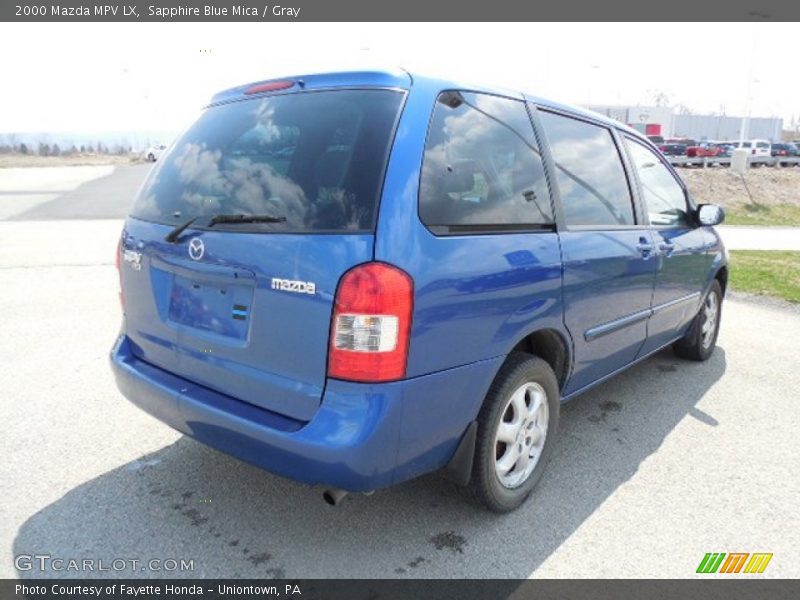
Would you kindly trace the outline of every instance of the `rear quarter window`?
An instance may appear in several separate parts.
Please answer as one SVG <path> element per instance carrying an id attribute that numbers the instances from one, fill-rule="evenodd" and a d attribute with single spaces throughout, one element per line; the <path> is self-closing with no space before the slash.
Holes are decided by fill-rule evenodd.
<path id="1" fill-rule="evenodd" d="M 434 233 L 456 233 L 460 231 L 519 229 L 535 229 L 553 222 L 551 203 L 541 158 L 529 116 L 523 102 L 507 98 L 482 94 L 452 91 L 440 95 L 435 106 L 425 149 L 420 185 L 419 204 L 420 218 Z"/>
<path id="2" fill-rule="evenodd" d="M 161 160 L 146 182 L 133 207 L 132 217 L 172 225 L 198 216 L 197 226 L 218 214 L 268 215 L 287 219 L 282 223 L 217 225 L 214 229 L 259 230 L 282 232 L 361 232 L 374 230 L 376 211 L 394 130 L 403 99 L 402 92 L 386 90 L 339 90 L 288 94 L 244 100 L 209 108 Z"/>

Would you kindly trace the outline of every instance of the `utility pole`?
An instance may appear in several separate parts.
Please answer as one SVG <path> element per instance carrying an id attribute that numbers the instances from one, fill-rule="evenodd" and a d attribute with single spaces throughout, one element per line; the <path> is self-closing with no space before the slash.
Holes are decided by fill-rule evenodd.
<path id="1" fill-rule="evenodd" d="M 746 96 L 745 111 L 740 128 L 740 137 L 739 141 L 743 142 L 747 137 L 749 122 L 751 116 L 753 96 L 753 85 L 758 82 L 755 78 L 755 68 L 757 45 L 757 26 L 753 24 L 752 35 L 752 49 L 750 53 L 750 66 L 746 89 Z"/>

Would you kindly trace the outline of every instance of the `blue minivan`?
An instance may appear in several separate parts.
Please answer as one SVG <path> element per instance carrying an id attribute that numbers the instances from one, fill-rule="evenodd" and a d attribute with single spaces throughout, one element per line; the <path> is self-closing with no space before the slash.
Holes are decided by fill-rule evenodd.
<path id="1" fill-rule="evenodd" d="M 718 205 L 696 205 L 678 176 L 644 135 L 599 115 L 523 94 L 389 71 L 308 75 L 254 83 L 218 93 L 201 116 L 155 165 L 126 219 L 117 255 L 125 322 L 110 356 L 118 387 L 132 403 L 190 437 L 282 476 L 323 487 L 325 501 L 336 505 L 347 492 L 368 492 L 441 469 L 485 506 L 498 512 L 513 510 L 525 500 L 540 477 L 556 440 L 560 404 L 667 346 L 686 359 L 706 360 L 715 347 L 728 274 L 727 254 L 714 227 L 725 217 Z"/>

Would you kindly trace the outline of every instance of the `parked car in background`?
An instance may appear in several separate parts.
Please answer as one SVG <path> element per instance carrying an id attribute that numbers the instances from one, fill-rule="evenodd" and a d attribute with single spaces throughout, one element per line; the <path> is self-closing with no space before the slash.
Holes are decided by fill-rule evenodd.
<path id="1" fill-rule="evenodd" d="M 722 141 L 713 142 L 720 148 L 719 157 L 732 157 L 732 152 L 735 146 L 732 142 Z"/>
<path id="2" fill-rule="evenodd" d="M 715 226 L 725 218 L 720 206 L 695 203 L 680 177 L 644 136 L 612 119 L 521 93 L 422 77 L 399 71 L 325 74 L 251 83 L 219 93 L 144 184 L 124 224 L 116 253 L 123 323 L 110 356 L 119 389 L 135 405 L 190 437 L 280 475 L 323 487 L 326 502 L 336 505 L 348 491 L 371 492 L 442 468 L 487 508 L 501 513 L 515 509 L 530 495 L 555 447 L 561 404 L 668 346 L 683 359 L 705 361 L 714 352 L 728 277 L 727 254 Z M 685 376 L 701 385 L 709 370 L 686 369 Z M 649 385 L 665 385 L 655 375 Z"/>
<path id="3" fill-rule="evenodd" d="M 166 150 L 167 146 L 163 144 L 156 144 L 151 146 L 145 151 L 144 155 L 146 159 L 151 162 L 154 162 L 159 159 L 165 150 Z"/>
<path id="4" fill-rule="evenodd" d="M 660 135 L 647 135 L 646 137 L 654 144 L 656 145 L 663 144 L 664 142 L 664 137 Z"/>
<path id="5" fill-rule="evenodd" d="M 776 159 L 776 163 L 780 166 L 788 166 L 797 165 L 796 159 L 800 156 L 800 147 L 793 143 L 789 142 L 778 142 L 771 145 L 771 156 Z"/>
<path id="6" fill-rule="evenodd" d="M 687 156 L 691 158 L 694 157 L 698 158 L 703 157 L 709 158 L 710 157 L 717 157 L 723 155 L 724 151 L 722 146 L 710 141 L 704 141 L 694 146 L 687 146 Z"/>
<path id="7" fill-rule="evenodd" d="M 774 157 L 795 157 L 800 155 L 800 152 L 795 144 L 787 142 L 783 142 L 779 143 L 773 143 L 771 146 L 771 155 Z"/>
<path id="8" fill-rule="evenodd" d="M 751 156 L 762 157 L 767 157 L 771 156 L 771 144 L 768 140 L 758 139 L 754 139 L 750 140 L 746 140 L 742 141 L 730 142 L 733 149 L 742 148 L 750 151 Z"/>
<path id="9" fill-rule="evenodd" d="M 666 156 L 686 156 L 689 147 L 697 145 L 694 140 L 683 138 L 666 138 L 664 143 L 658 146 L 659 150 Z"/>

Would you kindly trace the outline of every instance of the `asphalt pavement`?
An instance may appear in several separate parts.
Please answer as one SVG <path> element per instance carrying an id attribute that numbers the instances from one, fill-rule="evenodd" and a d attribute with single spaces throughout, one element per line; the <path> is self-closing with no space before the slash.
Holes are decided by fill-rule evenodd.
<path id="1" fill-rule="evenodd" d="M 320 490 L 284 480 L 185 438 L 129 404 L 117 391 L 106 360 L 121 319 L 113 257 L 120 219 L 54 219 L 70 213 L 60 200 L 98 216 L 120 217 L 146 168 L 124 167 L 32 203 L 28 194 L 0 195 L 10 220 L 0 222 L 0 400 L 3 417 L 0 476 L 5 493 L 0 503 L 0 577 L 75 576 L 75 572 L 31 569 L 14 557 L 39 554 L 54 558 L 141 561 L 173 559 L 193 562 L 193 570 L 171 571 L 144 569 L 96 572 L 98 576 L 323 577 L 692 577 L 705 552 L 773 552 L 765 577 L 796 577 L 800 572 L 800 523 L 798 518 L 800 435 L 800 313 L 729 299 L 725 303 L 718 349 L 707 363 L 683 362 L 666 350 L 563 407 L 560 438 L 552 460 L 532 499 L 517 512 L 500 516 L 481 511 L 464 500 L 454 486 L 434 474 L 369 496 L 351 495 L 335 509 L 323 503 Z M 21 212 L 8 208 L 9 197 L 28 203 Z"/>
<path id="2" fill-rule="evenodd" d="M 0 169 L 0 219 L 29 221 L 38 220 L 120 219 L 127 215 L 135 194 L 152 167 L 151 162 L 127 166 L 85 166 Z"/>

